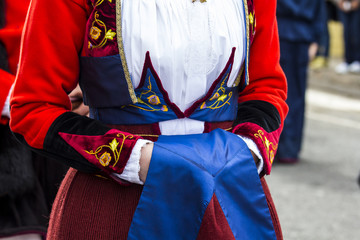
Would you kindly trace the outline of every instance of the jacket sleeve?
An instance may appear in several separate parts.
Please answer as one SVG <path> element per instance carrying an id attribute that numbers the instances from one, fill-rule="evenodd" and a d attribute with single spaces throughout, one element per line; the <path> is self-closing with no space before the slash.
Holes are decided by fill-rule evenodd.
<path id="1" fill-rule="evenodd" d="M 234 127 L 233 132 L 240 135 L 245 136 L 253 140 L 259 149 L 264 161 L 264 169 L 266 174 L 270 173 L 272 163 L 276 153 L 279 137 L 288 108 L 285 102 L 287 91 L 286 79 L 279 63 L 279 43 L 277 25 L 275 16 L 276 8 L 276 0 L 254 0 L 254 4 L 256 20 L 256 32 L 250 49 L 249 72 L 249 84 L 239 95 L 238 101 L 239 105 L 238 109 L 237 118 L 234 123 Z"/>
<path id="2" fill-rule="evenodd" d="M 11 116 L 10 125 L 12 130 L 19 140 L 29 145 L 33 150 L 49 157 L 63 161 L 70 166 L 85 172 L 96 172 L 100 169 L 109 174 L 114 173 L 122 173 L 127 161 L 136 142 L 141 137 L 110 128 L 97 121 L 71 112 L 71 104 L 67 94 L 77 86 L 79 74 L 79 57 L 83 46 L 86 22 L 90 10 L 87 0 L 64 0 L 58 1 L 32 0 L 24 29 L 18 72 L 11 101 Z"/>

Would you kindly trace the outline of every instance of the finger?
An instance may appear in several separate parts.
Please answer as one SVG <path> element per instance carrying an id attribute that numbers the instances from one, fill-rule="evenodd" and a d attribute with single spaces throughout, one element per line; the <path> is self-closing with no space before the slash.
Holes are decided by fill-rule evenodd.
<path id="1" fill-rule="evenodd" d="M 86 116 L 84 115 L 88 116 L 89 112 L 89 107 L 85 105 L 83 104 L 85 103 L 81 103 L 78 108 L 74 109 L 73 112 L 78 114 L 81 115 Z"/>

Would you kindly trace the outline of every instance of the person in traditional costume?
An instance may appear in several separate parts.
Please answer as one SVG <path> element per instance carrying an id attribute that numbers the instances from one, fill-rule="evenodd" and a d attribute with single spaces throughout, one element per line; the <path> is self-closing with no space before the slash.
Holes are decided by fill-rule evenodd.
<path id="1" fill-rule="evenodd" d="M 9 126 L 10 111 L 9 107 L 10 91 L 14 82 L 19 54 L 21 34 L 26 16 L 29 0 L 0 0 L 0 104 L 1 115 L 0 120 L 0 239 L 36 240 L 40 240 L 44 238 L 46 234 L 47 219 L 43 215 L 49 215 L 49 208 L 47 208 L 43 191 L 35 170 L 33 164 L 32 152 L 25 146 L 17 141 L 11 132 Z"/>
<path id="2" fill-rule="evenodd" d="M 48 239 L 282 239 L 280 224 L 264 176 L 270 173 L 284 119 L 287 113 L 285 76 L 279 64 L 279 43 L 275 16 L 276 0 L 154 0 L 68 0 L 58 1 L 32 0 L 27 18 L 18 73 L 11 101 L 11 129 L 19 140 L 45 156 L 57 159 L 72 167 L 63 181 L 53 206 L 48 234 Z M 90 107 L 90 118 L 72 112 L 68 94 L 79 83 L 84 95 L 84 102 Z"/>

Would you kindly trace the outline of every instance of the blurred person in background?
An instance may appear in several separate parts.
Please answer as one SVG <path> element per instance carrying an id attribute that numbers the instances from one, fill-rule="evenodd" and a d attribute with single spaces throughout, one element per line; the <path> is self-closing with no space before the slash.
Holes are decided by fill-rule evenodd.
<path id="1" fill-rule="evenodd" d="M 0 102 L 1 115 L 0 134 L 0 239 L 12 239 L 39 240 L 46 236 L 47 219 L 43 216 L 49 216 L 49 210 L 46 204 L 44 193 L 39 180 L 37 177 L 33 164 L 31 151 L 18 142 L 10 131 L 8 123 L 10 117 L 9 110 L 9 96 L 15 77 L 19 55 L 20 40 L 24 22 L 30 0 L 1 0 L 0 3 Z"/>
<path id="2" fill-rule="evenodd" d="M 325 2 L 322 0 L 277 0 L 277 18 L 279 27 L 280 49 L 280 63 L 286 75 L 288 84 L 288 97 L 286 101 L 289 107 L 289 112 L 284 124 L 284 128 L 280 138 L 276 160 L 282 163 L 294 163 L 298 162 L 302 143 L 304 120 L 305 102 L 305 94 L 307 82 L 307 72 L 309 60 L 313 58 L 317 51 L 319 41 L 324 31 L 326 22 L 325 9 Z"/>
<path id="3" fill-rule="evenodd" d="M 320 69 L 328 66 L 329 54 L 330 45 L 331 41 L 329 32 L 328 23 L 331 21 L 338 21 L 338 12 L 336 0 L 324 0 L 326 5 L 326 10 L 324 16 L 326 23 L 325 25 L 324 23 L 324 29 L 318 43 L 319 44 L 317 54 L 315 58 L 310 62 L 310 68 L 314 70 Z"/>
<path id="4" fill-rule="evenodd" d="M 9 102 L 10 94 L 15 78 L 19 56 L 21 35 L 30 0 L 0 0 L 0 109 L 2 110 L 0 121 L 0 239 L 13 240 L 36 240 L 45 238 L 51 208 L 60 183 L 69 167 L 54 161 L 49 161 L 47 158 L 37 154 L 16 140 L 9 128 L 10 112 Z M 81 89 L 78 87 L 68 95 L 72 103 L 72 110 L 81 115 L 87 115 L 89 111 L 89 107 L 83 105 Z"/>
<path id="5" fill-rule="evenodd" d="M 344 62 L 343 62 L 336 66 L 335 70 L 337 74 L 354 73 L 360 73 L 360 0 L 336 0 L 339 11 L 339 18 L 343 25 L 344 43 Z"/>

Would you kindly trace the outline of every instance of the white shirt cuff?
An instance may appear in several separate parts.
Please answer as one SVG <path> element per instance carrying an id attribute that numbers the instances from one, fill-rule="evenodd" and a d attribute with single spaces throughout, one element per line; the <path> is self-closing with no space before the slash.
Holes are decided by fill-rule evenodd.
<path id="1" fill-rule="evenodd" d="M 254 152 L 254 153 L 259 159 L 259 163 L 258 161 L 257 168 L 258 174 L 260 174 L 263 169 L 264 165 L 264 162 L 259 150 L 257 146 L 254 141 L 247 137 L 238 135 L 247 145 L 247 146 L 250 150 Z"/>
<path id="2" fill-rule="evenodd" d="M 121 179 L 125 180 L 129 182 L 138 184 L 142 185 L 144 184 L 140 179 L 139 175 L 140 167 L 140 163 L 141 151 L 142 147 L 146 145 L 147 143 L 151 143 L 151 141 L 142 139 L 138 139 L 132 150 L 132 152 L 123 172 L 120 174 L 114 173 L 115 176 Z"/>
<path id="3" fill-rule="evenodd" d="M 13 88 L 13 84 L 9 91 L 8 95 L 5 101 L 4 106 L 1 113 L 1 116 L 4 116 L 10 118 L 10 98 L 11 92 Z"/>

